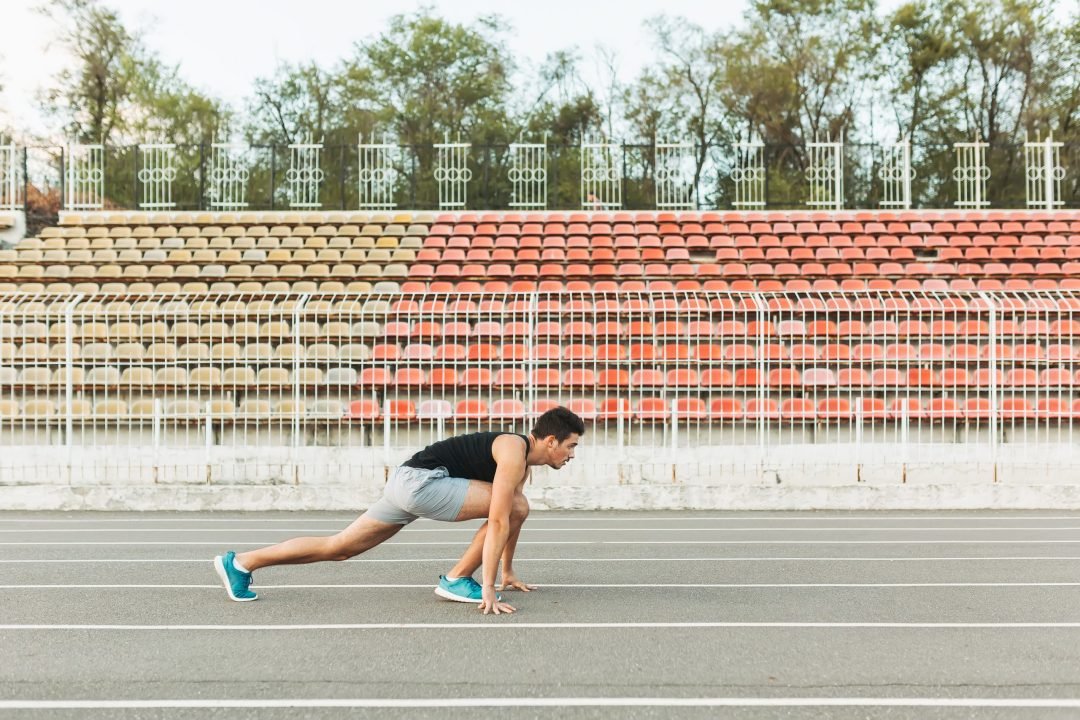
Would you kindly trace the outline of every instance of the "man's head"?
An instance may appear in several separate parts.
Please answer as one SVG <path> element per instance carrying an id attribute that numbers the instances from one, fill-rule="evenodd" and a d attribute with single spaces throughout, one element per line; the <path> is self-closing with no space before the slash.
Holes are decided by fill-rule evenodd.
<path id="1" fill-rule="evenodd" d="M 537 420 L 531 433 L 537 445 L 546 452 L 545 464 L 554 469 L 559 469 L 573 458 L 575 449 L 585 430 L 584 424 L 580 417 L 565 407 L 556 407 L 542 414 Z"/>

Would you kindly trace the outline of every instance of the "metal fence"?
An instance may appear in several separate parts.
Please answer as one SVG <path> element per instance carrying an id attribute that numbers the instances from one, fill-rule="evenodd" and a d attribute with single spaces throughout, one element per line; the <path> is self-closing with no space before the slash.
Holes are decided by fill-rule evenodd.
<path id="1" fill-rule="evenodd" d="M 371 145 L 330 143 L 319 146 L 319 167 L 297 170 L 288 145 L 253 146 L 233 151 L 243 158 L 243 187 L 231 187 L 251 210 L 286 209 L 300 200 L 295 186 L 300 172 L 305 178 L 305 207 L 348 210 L 372 206 L 372 193 L 377 190 L 379 208 L 436 209 L 447 202 L 446 172 L 431 146 L 381 144 L 388 151 L 375 162 L 370 156 Z M 807 208 L 820 201 L 816 178 L 823 172 L 808 146 L 784 145 L 739 146 L 711 145 L 704 149 L 694 146 L 676 179 L 679 205 L 700 209 L 765 208 L 780 209 Z M 970 201 L 965 184 L 957 184 L 958 159 L 953 145 L 910 145 L 898 167 L 893 145 L 845 143 L 831 157 L 829 206 L 854 209 L 888 207 L 943 208 Z M 656 144 L 611 144 L 603 196 L 585 188 L 601 171 L 583 167 L 581 146 L 545 144 L 545 158 L 531 163 L 539 183 L 530 187 L 529 205 L 555 210 L 606 207 L 615 202 L 629 210 L 671 206 L 672 174 Z M 151 176 L 138 146 L 108 146 L 100 149 L 93 169 L 86 166 L 88 150 L 44 147 L 19 148 L 21 177 L 16 185 L 19 204 L 25 202 L 25 185 L 64 188 L 65 210 L 79 207 L 140 208 Z M 984 159 L 989 175 L 979 187 L 979 201 L 995 208 L 1022 208 L 1035 205 L 1028 175 L 1053 176 L 1054 207 L 1080 207 L 1080 145 L 1068 142 L 1057 149 L 1049 172 L 1043 155 L 1026 153 L 1024 143 L 985 146 Z M 453 178 L 467 178 L 467 188 L 455 186 L 454 206 L 475 209 L 514 209 L 524 201 L 514 145 L 473 144 L 453 170 Z M 178 210 L 206 209 L 221 203 L 222 190 L 214 145 L 175 145 L 171 169 L 170 200 Z M 902 193 L 895 186 L 898 177 L 907 178 Z"/>
<path id="2" fill-rule="evenodd" d="M 302 450 L 309 459 L 344 450 L 366 450 L 368 462 L 394 464 L 409 452 L 447 434 L 494 428 L 526 432 L 536 415 L 557 404 L 568 405 L 589 421 L 583 452 L 603 448 L 620 458 L 633 449 L 655 459 L 695 453 L 718 462 L 840 464 L 941 460 L 1075 462 L 1080 459 L 1080 294 L 1060 291 L 1015 293 L 643 293 L 306 295 L 6 296 L 0 300 L 0 470 L 29 449 L 51 462 L 74 448 L 107 448 L 101 463 L 157 464 L 156 453 L 172 448 L 220 451 Z"/>

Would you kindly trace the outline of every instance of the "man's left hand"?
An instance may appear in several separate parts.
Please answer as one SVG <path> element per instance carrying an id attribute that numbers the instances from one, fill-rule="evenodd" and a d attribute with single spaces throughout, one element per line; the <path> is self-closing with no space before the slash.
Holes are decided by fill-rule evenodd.
<path id="1" fill-rule="evenodd" d="M 504 591 L 511 590 L 518 590 L 524 592 L 528 592 L 537 589 L 539 586 L 526 584 L 513 573 L 507 574 L 503 573 L 502 583 L 499 589 Z"/>

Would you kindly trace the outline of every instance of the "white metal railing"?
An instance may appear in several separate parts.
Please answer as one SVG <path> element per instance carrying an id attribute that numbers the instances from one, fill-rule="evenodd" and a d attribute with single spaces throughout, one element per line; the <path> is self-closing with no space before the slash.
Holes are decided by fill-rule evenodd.
<path id="1" fill-rule="evenodd" d="M 311 135 L 306 133 L 300 141 L 289 145 L 290 153 L 290 166 L 286 173 L 286 179 L 289 185 L 289 195 L 290 207 L 300 209 L 304 208 L 315 209 L 321 207 L 320 198 L 320 188 L 325 175 L 320 166 L 321 160 L 322 142 L 315 143 Z"/>
<path id="2" fill-rule="evenodd" d="M 454 209 L 466 208 L 468 184 L 473 174 L 468 165 L 468 155 L 472 144 L 460 142 L 451 143 L 446 135 L 443 143 L 435 144 L 436 156 L 436 167 L 434 174 L 439 189 L 439 206 L 441 210 Z"/>
<path id="3" fill-rule="evenodd" d="M 104 149 L 102 144 L 83 145 L 72 142 L 67 145 L 65 155 L 65 169 L 64 178 L 65 192 L 64 209 L 69 210 L 103 210 L 104 188 Z"/>
<path id="4" fill-rule="evenodd" d="M 243 153 L 243 147 L 235 144 L 214 142 L 211 147 L 211 168 L 209 176 L 210 186 L 208 190 L 209 206 L 212 210 L 232 210 L 247 208 L 246 195 L 247 185 L 250 175 Z"/>
<path id="5" fill-rule="evenodd" d="M 0 144 L 0 210 L 14 211 L 18 206 L 16 159 L 16 147 L 13 142 L 7 145 Z"/>
<path id="6" fill-rule="evenodd" d="M 510 145 L 511 166 L 507 173 L 512 186 L 512 194 L 509 207 L 521 209 L 547 209 L 547 134 L 543 143 L 514 143 Z"/>
<path id="7" fill-rule="evenodd" d="M 142 197 L 139 207 L 145 210 L 166 210 L 175 207 L 171 194 L 172 184 L 176 177 L 176 170 L 173 165 L 176 145 L 168 143 L 158 143 L 156 144 L 139 144 L 138 149 L 141 157 L 140 166 L 137 175 L 142 191 Z"/>
<path id="8" fill-rule="evenodd" d="M 694 209 L 694 144 L 689 142 L 663 143 L 659 142 L 654 145 L 655 159 L 656 205 L 657 209 Z"/>
<path id="9" fill-rule="evenodd" d="M 399 146 L 390 142 L 388 138 L 384 138 L 382 143 L 364 143 L 362 133 L 359 137 L 358 152 L 358 173 L 359 209 L 384 210 L 395 208 L 394 191 L 396 180 L 395 162 Z"/>
<path id="10" fill-rule="evenodd" d="M 734 166 L 730 174 L 735 186 L 735 197 L 733 205 L 736 209 L 749 209 L 764 208 L 766 204 L 765 195 L 765 185 L 766 173 L 764 163 L 764 143 L 752 138 L 745 142 L 737 143 L 735 147 Z"/>
<path id="11" fill-rule="evenodd" d="M 583 140 L 581 144 L 580 156 L 581 168 L 580 175 L 581 207 L 587 210 L 598 210 L 617 209 L 622 207 L 622 145 L 610 143 L 590 143 Z"/>
<path id="12" fill-rule="evenodd" d="M 843 181 L 843 134 L 839 141 L 831 140 L 808 142 L 809 164 L 804 174 L 809 184 L 810 197 L 806 204 L 813 208 L 839 210 L 843 209 L 844 200 Z"/>
<path id="13" fill-rule="evenodd" d="M 1064 203 L 1061 197 L 1061 182 L 1066 174 L 1060 160 L 1060 149 L 1065 145 L 1061 142 L 1055 142 L 1051 133 L 1045 140 L 1041 139 L 1035 142 L 1028 142 L 1025 134 L 1025 173 L 1026 203 L 1029 208 L 1038 208 L 1052 210 L 1062 207 Z"/>
<path id="14" fill-rule="evenodd" d="M 904 140 L 883 148 L 882 163 L 877 176 L 883 181 L 883 198 L 879 205 L 884 208 L 910 209 L 912 205 L 912 181 L 916 175 L 911 163 L 911 146 L 910 141 Z"/>
<path id="15" fill-rule="evenodd" d="M 990 203 L 987 199 L 987 183 L 992 173 L 986 163 L 986 151 L 988 146 L 986 142 L 975 141 L 970 143 L 953 143 L 957 156 L 957 164 L 953 171 L 953 176 L 957 183 L 957 192 L 958 198 L 955 202 L 956 207 L 976 209 L 988 207 Z"/>
<path id="16" fill-rule="evenodd" d="M 566 404 L 589 420 L 589 446 L 665 453 L 713 448 L 744 462 L 849 464 L 872 458 L 878 461 L 1079 461 L 1080 457 L 1080 292 L 1015 293 L 625 293 L 332 295 L 0 296 L 0 468 L 16 449 L 124 447 L 153 454 L 169 448 L 338 450 L 384 448 L 388 459 L 445 435 L 495 427 L 527 432 L 534 417 L 553 404 Z"/>

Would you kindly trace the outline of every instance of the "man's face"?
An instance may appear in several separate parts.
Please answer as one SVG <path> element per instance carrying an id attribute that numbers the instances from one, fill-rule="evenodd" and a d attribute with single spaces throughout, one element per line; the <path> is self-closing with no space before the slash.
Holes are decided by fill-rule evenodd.
<path id="1" fill-rule="evenodd" d="M 574 457 L 575 451 L 580 439 L 580 435 L 573 433 L 561 443 L 552 435 L 548 437 L 545 441 L 549 449 L 549 459 L 548 466 L 554 469 L 559 469 L 564 466 Z"/>

